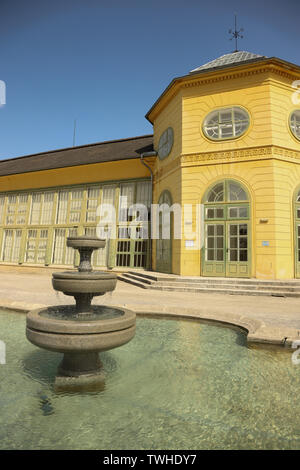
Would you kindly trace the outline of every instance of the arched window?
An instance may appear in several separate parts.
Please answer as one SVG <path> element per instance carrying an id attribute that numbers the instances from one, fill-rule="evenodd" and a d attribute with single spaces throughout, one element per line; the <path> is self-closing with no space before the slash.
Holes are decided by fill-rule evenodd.
<path id="1" fill-rule="evenodd" d="M 224 180 L 226 181 L 219 182 L 212 187 L 206 194 L 204 202 L 209 203 L 226 202 L 245 201 L 249 200 L 248 196 L 245 190 L 240 183 L 230 180 Z"/>
<path id="2" fill-rule="evenodd" d="M 206 136 L 210 139 L 215 140 L 222 140 L 236 138 L 242 135 L 249 127 L 250 119 L 248 112 L 244 109 L 240 107 L 234 106 L 236 107 L 224 108 L 220 108 L 209 113 L 204 120 L 203 127 L 203 131 Z"/>
<path id="3" fill-rule="evenodd" d="M 161 211 L 159 214 L 159 237 L 156 241 L 156 270 L 160 272 L 171 273 L 172 271 L 172 256 L 171 252 L 172 248 L 171 240 L 172 226 L 172 218 L 169 218 L 167 221 L 163 219 Z M 161 194 L 159 198 L 158 203 L 160 206 L 165 204 L 171 207 L 172 203 L 172 199 L 171 195 L 169 191 L 165 190 Z M 167 228 L 167 232 L 169 231 L 170 236 L 166 238 L 163 237 L 163 228 L 165 229 Z M 167 227 L 163 224 L 169 225 Z"/>

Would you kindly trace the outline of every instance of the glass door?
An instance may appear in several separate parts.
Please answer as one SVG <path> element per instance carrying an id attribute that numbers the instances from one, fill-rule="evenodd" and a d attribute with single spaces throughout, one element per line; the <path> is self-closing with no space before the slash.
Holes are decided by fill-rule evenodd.
<path id="1" fill-rule="evenodd" d="M 206 194 L 204 201 L 204 222 L 205 228 L 204 247 L 202 251 L 202 276 L 250 277 L 250 223 L 249 219 L 250 211 L 250 207 L 247 193 L 239 183 L 231 180 L 224 180 L 214 185 Z"/>
<path id="2" fill-rule="evenodd" d="M 225 251 L 225 223 L 207 223 L 205 229 L 205 247 L 203 276 L 225 276 L 226 263 L 225 260 L 226 256 Z"/>
<path id="3" fill-rule="evenodd" d="M 226 276 L 231 277 L 249 277 L 248 248 L 248 223 L 243 222 L 241 223 L 233 223 L 229 222 L 227 225 L 228 240 L 227 244 L 226 269 Z"/>

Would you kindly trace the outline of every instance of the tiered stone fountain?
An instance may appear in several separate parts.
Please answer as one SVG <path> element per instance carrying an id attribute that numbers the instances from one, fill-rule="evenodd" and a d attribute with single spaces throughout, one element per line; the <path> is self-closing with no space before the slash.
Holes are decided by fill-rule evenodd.
<path id="1" fill-rule="evenodd" d="M 103 306 L 91 306 L 92 298 L 106 293 L 115 289 L 117 278 L 115 273 L 92 271 L 91 258 L 93 251 L 105 247 L 105 241 L 93 237 L 83 236 L 81 237 L 68 237 L 67 246 L 77 249 L 80 254 L 80 261 L 78 272 L 68 271 L 70 272 L 53 273 L 52 282 L 54 289 L 75 297 L 76 305 L 63 305 L 33 310 L 27 314 L 26 336 L 30 342 L 39 347 L 64 354 L 63 359 L 59 367 L 55 382 L 57 386 L 72 385 L 93 384 L 104 378 L 101 372 L 102 367 L 98 353 L 123 345 L 132 339 L 135 333 L 136 315 L 129 310 Z"/>

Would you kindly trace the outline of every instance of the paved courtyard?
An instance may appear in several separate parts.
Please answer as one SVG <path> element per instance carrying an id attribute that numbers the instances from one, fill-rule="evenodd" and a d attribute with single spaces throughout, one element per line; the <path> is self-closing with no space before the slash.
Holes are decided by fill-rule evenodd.
<path id="1" fill-rule="evenodd" d="M 200 318 L 233 324 L 245 328 L 249 331 L 248 342 L 261 342 L 283 344 L 290 346 L 293 340 L 300 339 L 300 299 L 292 298 L 235 295 L 206 293 L 166 292 L 139 288 L 118 280 L 116 291 L 103 296 L 94 298 L 93 303 L 127 307 L 132 309 L 137 313 L 146 313 L 170 315 L 192 318 Z M 58 304 L 73 303 L 72 298 L 56 292 L 52 289 L 51 278 L 53 270 L 24 267 L 6 266 L 0 266 L 0 307 L 27 311 L 33 308 Z"/>

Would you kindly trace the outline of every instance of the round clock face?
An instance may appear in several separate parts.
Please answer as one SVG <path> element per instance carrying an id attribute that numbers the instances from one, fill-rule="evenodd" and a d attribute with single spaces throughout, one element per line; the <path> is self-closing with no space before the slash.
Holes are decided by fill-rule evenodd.
<path id="1" fill-rule="evenodd" d="M 160 159 L 163 159 L 167 157 L 170 153 L 173 145 L 174 137 L 174 133 L 173 129 L 169 126 L 162 134 L 159 140 L 158 149 L 158 155 Z"/>

